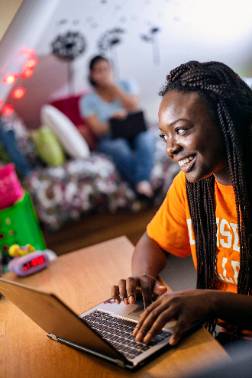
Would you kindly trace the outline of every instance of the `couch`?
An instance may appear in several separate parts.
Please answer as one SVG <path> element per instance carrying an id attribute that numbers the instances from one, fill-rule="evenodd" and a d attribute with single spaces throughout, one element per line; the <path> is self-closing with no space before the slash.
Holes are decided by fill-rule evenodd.
<path id="1" fill-rule="evenodd" d="M 95 137 L 80 116 L 78 105 L 80 95 L 57 100 L 51 103 L 71 119 L 88 143 L 91 151 L 90 156 L 80 159 L 68 158 L 62 166 L 52 167 L 45 166 L 37 157 L 32 141 L 27 135 L 17 136 L 18 144 L 25 153 L 28 160 L 31 164 L 31 168 L 23 180 L 23 186 L 30 192 L 40 220 L 46 229 L 57 230 L 67 222 L 80 217 L 91 212 L 99 212 L 104 211 L 115 212 L 119 209 L 127 209 L 131 211 L 141 211 L 141 205 L 135 193 L 127 183 L 122 180 L 111 160 L 105 156 L 94 151 L 95 145 Z M 152 184 L 156 193 L 154 200 L 155 205 L 159 204 L 163 198 L 178 169 L 166 156 L 164 145 L 159 137 L 157 128 L 153 128 L 156 142 L 155 163 L 151 178 Z"/>

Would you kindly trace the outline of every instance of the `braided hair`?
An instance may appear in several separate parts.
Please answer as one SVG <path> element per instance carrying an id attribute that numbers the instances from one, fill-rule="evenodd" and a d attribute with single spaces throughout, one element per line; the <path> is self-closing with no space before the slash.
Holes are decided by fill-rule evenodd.
<path id="1" fill-rule="evenodd" d="M 225 144 L 225 149 L 228 167 L 234 190 L 238 224 L 238 230 L 240 241 L 240 269 L 238 277 L 238 293 L 249 295 L 252 293 L 252 183 L 251 161 L 252 135 L 252 91 L 242 79 L 230 68 L 223 63 L 215 62 L 200 63 L 195 60 L 179 66 L 170 72 L 165 85 L 159 94 L 163 96 L 170 90 L 176 90 L 184 92 L 196 91 L 206 102 L 217 126 L 221 130 Z M 205 288 L 214 289 L 218 288 L 218 279 L 216 269 L 216 236 L 217 230 L 216 221 L 214 187 L 215 179 L 213 175 L 194 183 L 186 182 L 186 187 L 189 206 L 196 242 L 197 266 L 197 288 Z"/>

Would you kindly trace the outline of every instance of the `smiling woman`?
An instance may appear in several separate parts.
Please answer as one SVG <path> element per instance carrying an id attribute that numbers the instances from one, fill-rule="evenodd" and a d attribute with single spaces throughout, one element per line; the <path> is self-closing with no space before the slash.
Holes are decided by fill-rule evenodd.
<path id="1" fill-rule="evenodd" d="M 200 63 L 196 61 L 191 61 L 172 70 L 161 93 L 162 97 L 159 112 L 160 137 L 164 140 L 168 156 L 179 164 L 181 171 L 174 180 L 161 207 L 148 225 L 147 230 L 138 243 L 135 249 L 132 262 L 132 276 L 113 287 L 113 296 L 118 303 L 123 297 L 125 303 L 135 303 L 136 288 L 140 286 L 145 303 L 150 305 L 144 312 L 134 334 L 137 340 L 147 342 L 169 321 L 177 321 L 169 344 L 176 344 L 188 330 L 200 323 L 208 324 L 209 329 L 213 331 L 217 322 L 222 324 L 232 340 L 247 335 L 251 335 L 252 325 L 252 247 L 251 243 L 252 227 L 252 177 L 250 172 L 251 160 L 252 90 L 227 66 L 218 62 Z M 162 294 L 152 305 L 153 293 L 159 294 L 164 292 L 156 278 L 166 262 L 166 252 L 182 257 L 191 255 L 197 272 L 197 289 L 183 292 Z"/>

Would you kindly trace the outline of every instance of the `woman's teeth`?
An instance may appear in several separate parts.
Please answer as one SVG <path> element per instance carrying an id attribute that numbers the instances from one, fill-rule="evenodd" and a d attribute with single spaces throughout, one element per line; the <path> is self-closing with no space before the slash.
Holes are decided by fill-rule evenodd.
<path id="1" fill-rule="evenodd" d="M 182 167 L 188 164 L 193 160 L 194 156 L 190 156 L 186 158 L 178 161 L 179 166 Z"/>

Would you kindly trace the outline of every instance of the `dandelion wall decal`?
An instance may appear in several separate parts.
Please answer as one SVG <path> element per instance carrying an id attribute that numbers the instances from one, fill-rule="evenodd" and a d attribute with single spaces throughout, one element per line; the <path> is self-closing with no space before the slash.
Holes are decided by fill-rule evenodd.
<path id="1" fill-rule="evenodd" d="M 63 34 L 59 34 L 51 43 L 51 49 L 52 53 L 58 58 L 68 63 L 68 77 L 69 91 L 70 93 L 74 91 L 73 86 L 73 76 L 74 74 L 72 64 L 74 60 L 85 52 L 87 45 L 85 37 L 81 33 L 77 31 L 68 31 Z"/>
<path id="2" fill-rule="evenodd" d="M 154 64 L 159 64 L 160 62 L 160 55 L 157 37 L 157 35 L 160 31 L 160 28 L 155 26 L 156 27 L 151 27 L 147 34 L 143 34 L 141 35 L 141 39 L 146 42 L 148 42 L 152 44 L 153 56 L 153 60 Z"/>
<path id="3" fill-rule="evenodd" d="M 80 32 L 72 31 L 67 31 L 66 33 L 58 35 L 53 41 L 51 45 L 52 51 L 52 53 L 60 59 L 66 60 L 67 61 L 71 61 L 75 59 L 80 55 L 83 54 L 86 48 L 86 41 L 84 37 Z"/>
<path id="4" fill-rule="evenodd" d="M 122 43 L 122 35 L 126 32 L 121 28 L 117 27 L 107 31 L 102 35 L 98 41 L 98 49 L 101 54 L 111 55 L 111 59 L 113 62 L 114 67 L 116 67 L 116 63 L 117 59 L 116 55 L 116 51 L 115 47 Z M 118 71 L 118 67 L 117 66 L 117 71 Z"/>

